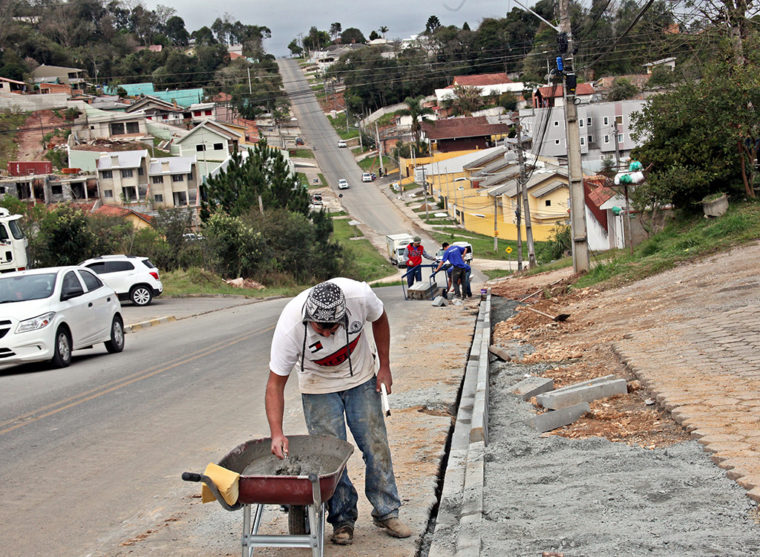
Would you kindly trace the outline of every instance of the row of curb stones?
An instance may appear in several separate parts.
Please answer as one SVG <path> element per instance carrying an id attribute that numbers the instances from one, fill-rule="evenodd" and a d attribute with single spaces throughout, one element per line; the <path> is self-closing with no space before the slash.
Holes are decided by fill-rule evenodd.
<path id="1" fill-rule="evenodd" d="M 480 303 L 471 350 L 467 362 L 460 401 L 455 423 L 434 532 L 428 555 L 439 557 L 471 556 L 479 554 L 481 545 L 480 526 L 483 511 L 484 461 L 485 448 L 488 441 L 488 412 L 489 350 L 491 331 L 491 294 L 489 289 L 485 297 Z"/>
<path id="2" fill-rule="evenodd" d="M 124 333 L 130 333 L 142 329 L 169 322 L 176 321 L 176 318 L 173 316 L 165 316 L 134 324 L 124 326 Z"/>

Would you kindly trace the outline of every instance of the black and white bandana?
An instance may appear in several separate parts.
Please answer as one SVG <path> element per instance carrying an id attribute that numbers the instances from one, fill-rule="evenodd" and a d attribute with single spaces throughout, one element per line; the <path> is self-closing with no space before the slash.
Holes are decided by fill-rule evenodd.
<path id="1" fill-rule="evenodd" d="M 334 323 L 343 323 L 346 315 L 346 304 L 345 297 L 341 289 L 335 284 L 328 281 L 319 284 L 313 287 L 304 305 L 303 312 L 303 322 Z"/>

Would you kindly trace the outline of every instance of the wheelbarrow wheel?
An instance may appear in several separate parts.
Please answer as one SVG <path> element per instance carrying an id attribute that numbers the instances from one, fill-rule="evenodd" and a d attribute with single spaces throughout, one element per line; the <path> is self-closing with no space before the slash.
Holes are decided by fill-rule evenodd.
<path id="1" fill-rule="evenodd" d="M 310 534 L 308 511 L 308 506 L 290 505 L 288 512 L 288 521 L 289 533 L 292 535 L 301 535 Z"/>

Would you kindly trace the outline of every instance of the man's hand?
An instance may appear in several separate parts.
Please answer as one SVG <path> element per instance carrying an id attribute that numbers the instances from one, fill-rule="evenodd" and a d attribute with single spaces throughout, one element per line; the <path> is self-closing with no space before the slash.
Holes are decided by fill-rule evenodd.
<path id="1" fill-rule="evenodd" d="M 376 391 L 381 393 L 381 384 L 385 384 L 386 389 L 388 394 L 391 394 L 392 390 L 392 376 L 391 371 L 389 366 L 383 366 L 381 365 L 379 369 L 377 374 L 377 378 Z"/>
<path id="2" fill-rule="evenodd" d="M 271 452 L 281 460 L 287 457 L 289 452 L 289 443 L 288 438 L 281 434 L 272 437 L 271 446 Z"/>

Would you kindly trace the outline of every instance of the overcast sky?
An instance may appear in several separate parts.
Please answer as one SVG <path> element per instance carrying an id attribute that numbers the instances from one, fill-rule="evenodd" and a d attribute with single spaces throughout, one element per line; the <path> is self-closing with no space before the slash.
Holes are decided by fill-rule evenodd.
<path id="1" fill-rule="evenodd" d="M 286 46 L 300 33 L 307 34 L 312 25 L 327 32 L 332 22 L 339 22 L 344 30 L 355 26 L 366 36 L 383 25 L 389 28 L 386 38 L 390 39 L 403 38 L 420 33 L 431 15 L 436 15 L 443 25 L 455 25 L 460 28 L 466 21 L 472 29 L 476 29 L 484 18 L 504 18 L 507 12 L 516 6 L 512 0 L 434 0 L 430 1 L 388 0 L 377 0 L 373 2 L 363 2 L 355 0 L 141 0 L 144 6 L 153 10 L 158 4 L 174 8 L 184 22 L 189 33 L 205 25 L 210 27 L 216 18 L 229 14 L 231 20 L 247 24 L 266 26 L 272 31 L 272 38 L 265 43 L 267 51 L 278 56 L 290 54 Z M 529 0 L 523 4 L 530 6 L 535 5 L 535 0 Z"/>

